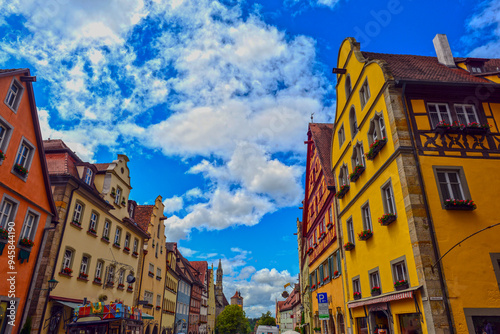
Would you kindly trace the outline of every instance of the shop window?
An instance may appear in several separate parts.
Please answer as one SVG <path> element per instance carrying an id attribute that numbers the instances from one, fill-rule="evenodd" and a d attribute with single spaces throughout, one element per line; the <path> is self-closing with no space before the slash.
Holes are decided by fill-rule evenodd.
<path id="1" fill-rule="evenodd" d="M 359 317 L 355 319 L 357 320 L 356 321 L 358 332 L 360 334 L 364 334 L 364 333 L 368 334 L 369 333 L 368 328 L 368 324 L 367 317 Z M 405 331 L 404 333 L 406 333 Z"/>
<path id="2" fill-rule="evenodd" d="M 402 333 L 423 333 L 423 330 L 421 326 L 421 318 L 419 313 L 409 313 L 407 314 L 399 314 L 398 317 L 399 317 L 400 331 Z M 473 333 L 475 332 L 470 332 Z"/>

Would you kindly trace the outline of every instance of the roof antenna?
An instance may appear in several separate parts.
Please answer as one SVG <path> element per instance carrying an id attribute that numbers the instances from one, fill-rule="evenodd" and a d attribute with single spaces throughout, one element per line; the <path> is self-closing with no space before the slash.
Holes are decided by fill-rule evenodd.
<path id="1" fill-rule="evenodd" d="M 314 113 L 315 112 L 311 113 L 311 123 L 314 123 L 313 119 Z"/>

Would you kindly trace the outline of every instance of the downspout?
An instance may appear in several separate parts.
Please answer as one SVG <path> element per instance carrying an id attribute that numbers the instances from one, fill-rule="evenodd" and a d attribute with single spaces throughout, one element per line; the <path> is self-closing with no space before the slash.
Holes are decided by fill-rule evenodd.
<path id="1" fill-rule="evenodd" d="M 143 256 L 141 272 L 141 278 L 139 283 L 139 287 L 137 301 L 136 305 L 139 306 L 139 302 L 141 294 L 141 290 L 143 278 L 143 272 L 145 260 L 145 256 L 147 255 L 147 250 L 144 250 L 144 239 L 143 241 Z"/>
<path id="2" fill-rule="evenodd" d="M 436 259 L 439 259 L 438 247 L 433 224 L 430 214 L 430 211 L 427 199 L 425 188 L 424 180 L 422 175 L 421 168 L 418 156 L 416 149 L 415 141 L 413 135 L 412 129 L 409 129 L 409 134 L 411 143 L 412 151 L 415 160 L 419 182 L 421 184 L 423 196 L 423 201 L 429 226 L 431 235 L 431 240 L 432 242 L 434 255 Z M 454 330 L 453 323 L 449 306 L 449 300 L 440 262 L 437 262 L 436 266 L 438 270 L 438 274 L 440 283 L 444 296 L 444 304 L 449 325 L 450 334 L 454 334 Z M 406 103 L 406 98 L 405 94 L 406 88 L 406 82 L 403 83 L 402 93 L 403 107 L 406 119 L 409 123 L 409 116 Z"/>
<path id="3" fill-rule="evenodd" d="M 66 225 L 67 225 L 67 220 L 69 213 L 69 208 L 66 212 L 61 234 L 61 238 L 60 238 L 57 252 L 54 263 L 53 270 L 51 275 L 51 279 L 55 278 L 54 277 L 55 268 L 56 268 L 59 257 L 61 247 Z M 38 332 L 40 334 L 43 327 L 43 324 L 46 310 L 48 302 L 50 291 L 51 290 L 48 290 L 42 313 L 42 315 Z M 78 184 L 78 186 L 71 191 L 70 197 L 68 202 L 68 206 L 71 204 L 74 192 L 80 188 L 80 184 Z"/>

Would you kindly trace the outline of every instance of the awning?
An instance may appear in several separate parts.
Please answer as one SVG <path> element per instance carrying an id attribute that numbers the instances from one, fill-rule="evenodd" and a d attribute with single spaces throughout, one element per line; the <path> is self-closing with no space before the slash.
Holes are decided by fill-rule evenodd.
<path id="1" fill-rule="evenodd" d="M 389 302 L 397 300 L 412 298 L 414 291 L 420 288 L 422 286 L 416 286 L 418 287 L 413 287 L 403 292 L 392 292 L 388 294 L 375 297 L 370 297 L 360 301 L 352 302 L 348 302 L 348 308 L 352 308 L 379 303 Z"/>
<path id="2" fill-rule="evenodd" d="M 143 313 L 142 315 L 142 319 L 148 320 L 150 319 L 154 319 L 154 317 L 146 313 Z"/>
<path id="3" fill-rule="evenodd" d="M 72 309 L 76 308 L 77 307 L 82 304 L 80 304 L 71 302 L 56 300 L 54 301 L 57 302 L 63 305 L 71 308 Z"/>

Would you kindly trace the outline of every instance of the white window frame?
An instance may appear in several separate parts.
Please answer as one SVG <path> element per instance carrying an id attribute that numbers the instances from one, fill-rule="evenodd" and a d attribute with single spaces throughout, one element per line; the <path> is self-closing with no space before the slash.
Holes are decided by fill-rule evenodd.
<path id="1" fill-rule="evenodd" d="M 10 141 L 13 130 L 13 126 L 8 122 L 1 116 L 0 117 L 0 127 L 5 130 L 0 133 L 0 150 L 5 154 Z M 3 160 L 0 160 L 0 165 L 2 164 Z"/>
<path id="2" fill-rule="evenodd" d="M 104 262 L 100 260 L 96 262 L 95 278 L 100 278 L 102 281 L 102 269 L 104 265 Z"/>
<path id="3" fill-rule="evenodd" d="M 24 221 L 23 226 L 21 230 L 20 239 L 26 238 L 32 241 L 34 240 L 40 217 L 40 213 L 37 212 L 30 208 L 28 208 Z"/>
<path id="4" fill-rule="evenodd" d="M 375 286 L 380 287 L 381 287 L 379 271 L 378 270 L 374 270 L 374 271 L 369 273 L 370 284 L 370 288 L 373 289 Z"/>
<path id="5" fill-rule="evenodd" d="M 81 222 L 83 215 L 84 208 L 84 204 L 78 201 L 76 201 L 73 213 L 73 220 L 71 221 L 76 221 L 81 224 Z"/>
<path id="6" fill-rule="evenodd" d="M 459 117 L 463 117 L 465 120 L 464 124 L 466 127 L 469 123 L 473 123 L 475 122 L 479 124 L 480 122 L 476 109 L 475 105 L 471 104 L 454 104 L 454 107 L 456 115 L 459 120 L 459 124 L 461 122 Z M 466 110 L 466 108 L 471 108 L 472 110 L 473 115 L 474 119 L 472 120 L 471 120 L 469 115 Z M 460 112 L 456 109 L 461 109 Z"/>
<path id="7" fill-rule="evenodd" d="M 90 222 L 89 226 L 89 230 L 92 230 L 97 231 L 97 226 L 99 215 L 94 211 L 92 211 L 91 214 Z"/>
<path id="8" fill-rule="evenodd" d="M 380 139 L 387 138 L 387 134 L 384 117 L 382 112 L 379 112 L 375 114 L 375 115 L 370 121 L 370 125 L 368 131 L 368 138 L 369 144 L 371 144 Z"/>
<path id="9" fill-rule="evenodd" d="M 20 142 L 16 155 L 15 161 L 12 167 L 12 173 L 13 173 L 22 179 L 25 180 L 28 176 L 36 149 L 34 145 L 28 140 L 23 136 Z M 18 163 L 20 165 L 26 169 L 28 173 L 24 177 L 16 172 L 15 171 L 15 167 Z"/>
<path id="10" fill-rule="evenodd" d="M 449 199 L 451 199 L 466 200 L 465 195 L 461 182 L 460 174 L 458 171 L 448 170 L 450 171 L 440 170 L 438 172 L 437 170 L 438 179 L 438 183 L 440 187 L 443 185 L 447 188 L 447 190 L 450 195 Z M 450 179 L 450 174 L 455 174 L 456 176 L 457 182 L 453 184 L 459 185 L 458 186 L 460 194 L 455 194 L 455 190 L 454 192 L 452 185 L 452 181 Z M 445 183 L 441 182 L 439 179 L 439 174 L 442 174 L 445 178 Z M 443 199 L 445 200 L 449 198 L 445 198 L 444 194 L 443 195 Z"/>
<path id="11" fill-rule="evenodd" d="M 111 222 L 109 220 L 105 219 L 103 230 L 103 237 L 107 237 L 109 240 L 109 233 L 111 226 Z"/>
<path id="12" fill-rule="evenodd" d="M 93 174 L 92 170 L 90 168 L 86 168 L 86 172 L 84 182 L 89 185 L 91 185 L 92 178 Z"/>
<path id="13" fill-rule="evenodd" d="M 134 252 L 138 252 L 138 239 L 136 238 L 134 238 L 133 251 Z"/>
<path id="14" fill-rule="evenodd" d="M 120 200 L 122 192 L 122 189 L 121 188 L 117 186 L 115 199 L 114 202 L 114 203 L 118 205 L 120 204 Z"/>
<path id="15" fill-rule="evenodd" d="M 12 81 L 10 85 L 6 96 L 4 102 L 14 113 L 17 113 L 20 103 L 24 93 L 25 89 L 24 85 L 14 77 L 13 77 Z M 12 89 L 13 86 L 16 86 L 19 91 L 15 93 Z M 9 103 L 9 98 L 10 100 L 13 95 L 14 97 L 11 103 Z"/>
<path id="16" fill-rule="evenodd" d="M 83 273 L 88 274 L 88 270 L 90 262 L 90 256 L 89 256 L 86 254 L 85 253 L 82 257 L 80 268 L 80 272 L 77 274 Z M 84 259 L 86 259 L 86 262 L 84 262 Z"/>
<path id="17" fill-rule="evenodd" d="M 343 123 L 338 130 L 339 147 L 340 149 L 345 141 L 345 131 Z"/>
<path id="18" fill-rule="evenodd" d="M 436 128 L 437 124 L 433 124 L 433 119 L 432 114 L 434 114 L 437 116 L 438 122 L 444 121 L 450 124 L 452 123 L 452 119 L 449 107 L 450 106 L 446 103 L 438 103 L 430 102 L 432 103 L 427 103 L 427 110 L 429 117 L 430 124 L 432 129 Z M 446 114 L 449 120 L 445 120 L 443 117 L 442 112 L 439 108 L 439 106 L 444 106 L 446 109 Z M 435 112 L 431 112 L 430 107 L 433 106 L 435 110 Z"/>
<path id="19" fill-rule="evenodd" d="M 349 176 L 348 169 L 346 164 L 344 164 L 340 167 L 339 174 L 339 186 L 348 185 L 349 185 Z"/>
<path id="20" fill-rule="evenodd" d="M 396 214 L 396 207 L 394 193 L 392 185 L 392 182 L 389 180 L 381 187 L 383 203 L 384 211 L 385 213 L 389 213 Z"/>
<path id="21" fill-rule="evenodd" d="M 4 230 L 7 226 L 9 222 L 14 222 L 16 216 L 19 203 L 20 202 L 16 200 L 5 194 L 0 205 L 0 227 L 4 228 Z M 11 204 L 12 205 L 7 214 L 5 211 L 6 207 L 5 206 L 7 202 Z"/>
<path id="22" fill-rule="evenodd" d="M 359 277 L 357 278 L 353 278 L 352 282 L 353 286 L 353 292 L 357 292 L 361 293 L 361 288 L 360 281 Z"/>
<path id="23" fill-rule="evenodd" d="M 130 245 L 130 240 L 131 236 L 130 233 L 126 233 L 125 239 L 124 242 L 124 247 L 131 248 L 129 247 Z"/>
<path id="24" fill-rule="evenodd" d="M 74 255 L 74 251 L 72 249 L 68 248 L 66 248 L 64 253 L 63 258 L 61 272 L 66 268 L 70 268 L 71 270 L 72 264 L 72 260 Z"/>
<path id="25" fill-rule="evenodd" d="M 369 202 L 366 202 L 361 208 L 362 212 L 363 226 L 364 230 L 369 230 L 373 231 L 373 229 L 371 213 L 370 209 Z"/>
<path id="26" fill-rule="evenodd" d="M 362 142 L 358 142 L 354 147 L 353 149 L 353 153 L 351 157 L 351 160 L 353 172 L 356 166 L 360 165 L 364 167 L 366 166 L 366 163 L 364 155 L 363 143 Z"/>
<path id="27" fill-rule="evenodd" d="M 403 280 L 407 280 L 408 278 L 407 270 L 406 268 L 406 264 L 404 260 L 403 260 L 392 264 L 392 267 L 395 281 Z"/>
<path id="28" fill-rule="evenodd" d="M 352 217 L 351 217 L 346 220 L 346 225 L 347 231 L 348 241 L 354 244 L 355 244 L 355 236 L 353 222 Z"/>
<path id="29" fill-rule="evenodd" d="M 116 227 L 115 233 L 114 244 L 120 245 L 121 237 L 121 229 L 120 227 Z"/>
<path id="30" fill-rule="evenodd" d="M 119 270 L 118 279 L 118 284 L 124 284 L 124 281 L 125 271 L 126 270 L 123 269 Z"/>

